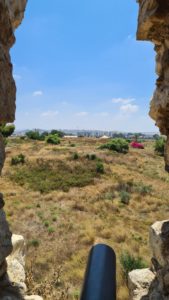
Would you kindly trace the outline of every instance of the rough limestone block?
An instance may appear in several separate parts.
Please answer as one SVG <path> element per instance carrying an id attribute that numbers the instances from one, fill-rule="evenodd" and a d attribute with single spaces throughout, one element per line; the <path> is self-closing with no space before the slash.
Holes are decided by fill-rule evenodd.
<path id="1" fill-rule="evenodd" d="M 25 272 L 24 268 L 25 264 L 25 244 L 24 239 L 22 236 L 18 235 L 12 235 L 12 240 L 13 250 L 10 256 L 7 257 L 8 271 L 8 275 L 11 282 L 20 283 L 24 283 L 25 281 Z"/>
<path id="2" fill-rule="evenodd" d="M 130 300 L 139 300 L 144 299 L 146 300 L 146 297 L 149 293 L 149 289 L 151 284 L 155 278 L 155 276 L 153 272 L 149 269 L 148 268 L 146 269 L 134 270 L 128 274 L 128 285 L 130 293 Z"/>
<path id="3" fill-rule="evenodd" d="M 163 267 L 168 264 L 169 264 L 169 222 L 167 219 L 166 221 L 158 222 L 154 223 L 150 228 L 150 245 L 153 255 L 153 256 L 162 267 Z"/>

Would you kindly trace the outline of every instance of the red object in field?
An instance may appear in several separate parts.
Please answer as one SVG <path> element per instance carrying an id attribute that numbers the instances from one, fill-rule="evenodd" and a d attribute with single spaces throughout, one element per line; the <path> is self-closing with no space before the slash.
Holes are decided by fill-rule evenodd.
<path id="1" fill-rule="evenodd" d="M 134 141 L 130 144 L 132 148 L 143 149 L 144 149 L 144 145 L 140 143 Z"/>

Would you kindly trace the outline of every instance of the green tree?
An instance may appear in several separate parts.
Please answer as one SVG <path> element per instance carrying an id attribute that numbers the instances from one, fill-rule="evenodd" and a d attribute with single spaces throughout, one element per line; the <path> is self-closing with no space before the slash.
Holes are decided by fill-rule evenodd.
<path id="1" fill-rule="evenodd" d="M 64 137 L 65 133 L 64 135 L 64 132 L 58 130 L 52 129 L 54 130 L 51 130 L 50 134 L 53 135 L 59 135 L 57 136 L 61 138 Z"/>

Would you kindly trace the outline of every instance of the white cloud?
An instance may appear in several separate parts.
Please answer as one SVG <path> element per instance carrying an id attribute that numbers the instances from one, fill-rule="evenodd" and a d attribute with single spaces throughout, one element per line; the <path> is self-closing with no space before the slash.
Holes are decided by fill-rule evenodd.
<path id="1" fill-rule="evenodd" d="M 41 115 L 41 117 L 54 117 L 58 115 L 60 113 L 57 111 L 45 111 L 47 112 L 43 112 Z"/>
<path id="2" fill-rule="evenodd" d="M 38 91 L 34 91 L 33 94 L 34 97 L 42 96 L 43 94 L 44 93 L 40 90 L 36 90 Z"/>
<path id="3" fill-rule="evenodd" d="M 112 101 L 112 103 L 117 104 L 127 104 L 135 101 L 135 99 L 133 98 L 113 98 Z"/>
<path id="4" fill-rule="evenodd" d="M 138 105 L 134 105 L 130 103 L 123 105 L 120 107 L 120 111 L 124 113 L 135 113 L 139 110 L 139 106 Z"/>
<path id="5" fill-rule="evenodd" d="M 22 77 L 21 76 L 17 74 L 13 74 L 14 79 L 16 80 L 20 80 Z"/>
<path id="6" fill-rule="evenodd" d="M 76 116 L 83 117 L 88 115 L 88 112 L 80 112 L 76 113 Z"/>

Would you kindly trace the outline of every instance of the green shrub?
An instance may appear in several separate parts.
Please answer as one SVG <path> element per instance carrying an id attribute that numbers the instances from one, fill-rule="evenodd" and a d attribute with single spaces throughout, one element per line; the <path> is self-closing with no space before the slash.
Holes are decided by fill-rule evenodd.
<path id="1" fill-rule="evenodd" d="M 32 240 L 28 242 L 28 246 L 32 246 L 36 248 L 39 247 L 40 243 L 39 244 L 39 240 L 35 239 L 32 239 Z"/>
<path id="2" fill-rule="evenodd" d="M 23 163 L 25 163 L 25 156 L 22 154 L 17 155 L 19 156 L 12 157 L 11 161 L 11 165 L 25 164 Z"/>
<path id="3" fill-rule="evenodd" d="M 49 227 L 48 230 L 49 235 L 50 234 L 55 232 L 55 231 L 53 227 Z"/>
<path id="4" fill-rule="evenodd" d="M 104 172 L 104 166 L 102 162 L 98 161 L 96 165 L 96 169 L 97 173 L 103 174 Z"/>
<path id="5" fill-rule="evenodd" d="M 48 134 L 47 132 L 43 132 L 41 133 L 37 130 L 33 130 L 26 132 L 26 135 L 29 139 L 34 140 L 44 141 L 46 137 Z"/>
<path id="6" fill-rule="evenodd" d="M 158 138 L 155 142 L 154 148 L 156 153 L 157 153 L 162 156 L 164 156 L 165 143 L 165 139 L 163 137 L 159 137 L 161 138 Z"/>
<path id="7" fill-rule="evenodd" d="M 133 192 L 134 182 L 132 180 L 130 181 L 125 182 L 121 180 L 122 181 L 119 181 L 117 188 L 118 191 L 127 191 L 125 192 L 131 193 Z"/>
<path id="8" fill-rule="evenodd" d="M 12 124 L 8 124 L 10 125 L 1 125 L 0 128 L 0 133 L 4 136 L 2 137 L 6 138 L 12 135 L 15 130 L 15 126 Z"/>
<path id="9" fill-rule="evenodd" d="M 45 140 L 47 143 L 56 145 L 59 144 L 60 144 L 60 139 L 58 135 L 56 134 L 53 135 L 51 134 L 47 136 Z"/>
<path id="10" fill-rule="evenodd" d="M 53 216 L 52 219 L 53 222 L 56 222 L 57 220 L 57 216 Z"/>
<path id="11" fill-rule="evenodd" d="M 118 184 L 116 188 L 117 190 L 117 191 L 121 192 L 125 192 L 130 194 L 131 193 L 138 193 L 143 196 L 144 196 L 151 193 L 152 191 L 152 186 L 150 185 L 146 185 L 142 182 L 137 182 L 136 184 L 133 180 L 125 182 L 121 180 Z"/>
<path id="12" fill-rule="evenodd" d="M 133 270 L 137 269 L 141 269 L 147 267 L 146 263 L 144 261 L 141 257 L 137 257 L 137 258 L 132 255 L 131 256 L 129 252 L 125 252 L 121 255 L 120 260 L 120 261 L 122 268 L 123 273 L 126 280 L 127 280 L 128 274 L 130 272 Z"/>
<path id="13" fill-rule="evenodd" d="M 96 154 L 87 154 L 86 157 L 88 160 L 96 160 L 97 158 Z"/>
<path id="14" fill-rule="evenodd" d="M 70 147 L 76 147 L 76 144 L 72 143 L 71 142 Z"/>
<path id="15" fill-rule="evenodd" d="M 76 160 L 80 159 L 79 158 L 79 154 L 78 153 L 74 153 L 73 155 L 73 159 Z"/>
<path id="16" fill-rule="evenodd" d="M 113 192 L 106 192 L 104 196 L 106 200 L 113 200 L 115 197 L 115 193 Z"/>
<path id="17" fill-rule="evenodd" d="M 44 221 L 44 225 L 45 227 L 49 227 L 50 223 L 49 225 L 49 221 L 45 220 L 47 221 Z"/>
<path id="18" fill-rule="evenodd" d="M 100 148 L 101 149 L 107 149 L 121 153 L 127 153 L 129 149 L 129 145 L 127 140 L 122 138 L 115 138 L 113 139 L 109 142 L 106 144 L 101 145 Z"/>
<path id="19" fill-rule="evenodd" d="M 131 196 L 130 195 L 129 193 L 125 191 L 121 191 L 120 193 L 120 197 L 121 203 L 128 205 L 130 201 Z"/>
<path id="20" fill-rule="evenodd" d="M 144 196 L 151 193 L 152 191 L 152 186 L 150 185 L 145 185 L 142 183 L 137 183 L 134 188 L 134 191 L 142 195 L 143 196 Z"/>

